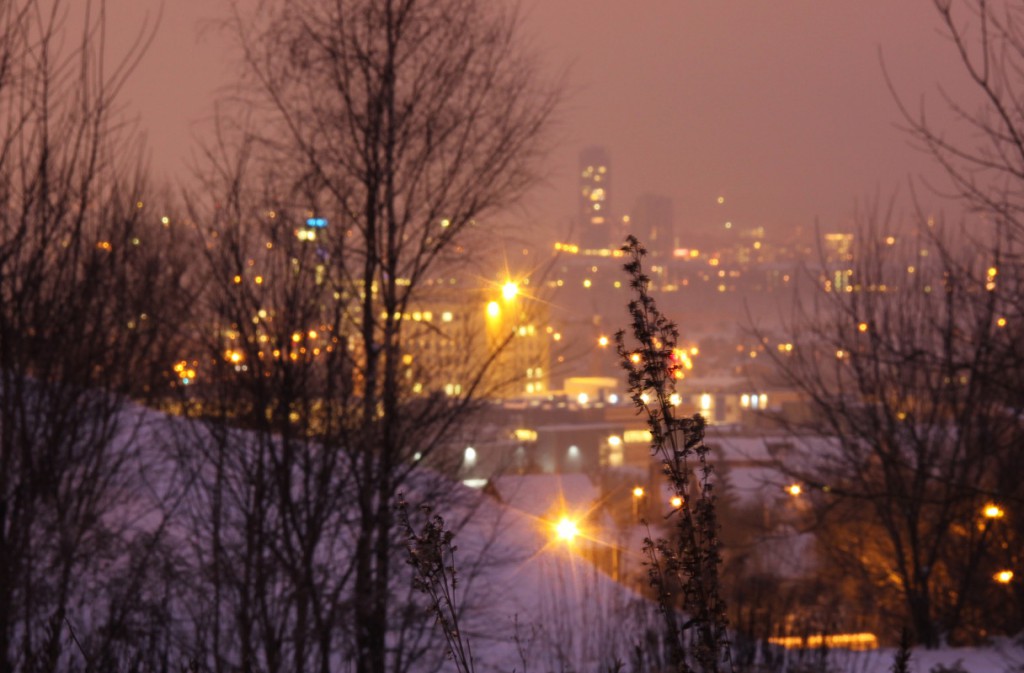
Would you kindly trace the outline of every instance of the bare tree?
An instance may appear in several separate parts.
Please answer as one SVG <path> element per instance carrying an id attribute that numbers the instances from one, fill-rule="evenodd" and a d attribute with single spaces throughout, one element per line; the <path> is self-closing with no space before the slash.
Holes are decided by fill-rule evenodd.
<path id="1" fill-rule="evenodd" d="M 16 0 L 0 3 L 0 671 L 48 671 L 159 656 L 155 641 L 144 642 L 134 627 L 150 619 L 143 597 L 147 590 L 132 574 L 155 548 L 157 527 L 137 525 L 156 503 L 144 492 L 146 469 L 139 440 L 148 416 L 128 408 L 129 397 L 157 395 L 161 359 L 168 356 L 173 333 L 166 315 L 174 312 L 178 268 L 164 255 L 169 231 L 151 217 L 144 203 L 141 152 L 114 110 L 116 95 L 140 54 L 145 30 L 122 63 L 106 63 L 102 5 L 88 8 L 79 35 L 69 29 L 69 3 Z M 78 649 L 68 650 L 72 634 L 79 641 Z"/>
<path id="2" fill-rule="evenodd" d="M 1009 409 L 1024 407 L 1024 285 L 1024 258 L 1020 252 L 1024 239 L 1024 97 L 1024 34 L 1019 3 L 988 0 L 934 0 L 935 11 L 973 89 L 973 96 L 960 100 L 939 89 L 940 106 L 952 115 L 950 120 L 939 123 L 924 102 L 915 109 L 892 87 L 909 134 L 932 156 L 948 177 L 951 187 L 931 185 L 940 196 L 954 200 L 969 213 L 972 243 L 989 249 L 991 277 L 985 279 L 989 291 L 977 295 L 983 303 L 998 300 L 1001 337 L 993 345 L 1003 366 L 993 369 L 984 384 L 993 394 L 1005 400 Z M 1018 540 L 1024 533 L 1024 518 L 1010 513 L 998 526 Z M 1017 583 L 1012 591 L 1019 615 L 1024 594 Z M 1004 559 L 1004 564 L 1019 567 L 1020 557 Z M 1005 472 L 1009 480 L 1015 478 L 1013 470 Z M 1005 590 L 998 602 L 1007 604 Z"/>
<path id="3" fill-rule="evenodd" d="M 460 315 L 480 299 L 446 281 L 474 260 L 466 246 L 484 233 L 483 219 L 516 201 L 535 178 L 534 165 L 555 95 L 538 80 L 538 66 L 521 53 L 514 16 L 472 0 L 388 2 L 263 2 L 254 10 L 237 8 L 229 23 L 243 54 L 243 82 L 221 121 L 221 147 L 211 152 L 217 207 L 195 215 L 209 230 L 211 280 L 207 306 L 217 334 L 218 380 L 239 393 L 230 406 L 215 410 L 200 384 L 195 393 L 207 410 L 221 412 L 224 423 L 258 430 L 260 458 L 229 452 L 246 484 L 231 496 L 247 498 L 246 522 L 276 536 L 264 549 L 273 554 L 275 572 L 305 567 L 321 573 L 302 575 L 308 605 L 289 614 L 319 622 L 316 666 L 325 669 L 339 642 L 352 644 L 340 650 L 364 672 L 408 667 L 404 622 L 422 616 L 397 598 L 395 498 L 401 489 L 423 488 L 414 477 L 420 466 L 443 459 L 488 380 L 485 371 L 512 331 L 475 346 L 462 340 Z M 259 661 L 270 670 L 305 670 L 309 661 L 294 648 L 287 665 L 263 651 Z M 219 535 L 242 535 L 238 522 L 222 520 Z M 312 561 L 332 554 L 331 577 Z M 251 595 L 277 601 L 277 595 L 253 586 Z M 290 507 L 316 507 L 300 520 Z M 251 638 L 270 648 L 266 629 Z M 297 588 L 298 575 L 281 580 Z M 348 555 L 332 548 L 348 544 Z"/>
<path id="4" fill-rule="evenodd" d="M 1001 478 L 1019 462 L 1019 410 L 989 384 L 1005 366 L 1005 302 L 993 282 L 991 250 L 947 237 L 933 224 L 925 224 L 925 231 L 903 236 L 888 228 L 891 214 L 877 209 L 866 216 L 850 260 L 824 266 L 812 296 L 799 303 L 788 331 L 792 349 L 771 349 L 784 382 L 800 391 L 808 402 L 808 413 L 789 423 L 797 439 L 791 453 L 779 456 L 779 468 L 801 483 L 814 502 L 827 553 L 860 592 L 879 597 L 876 605 L 890 634 L 903 623 L 912 625 L 917 642 L 934 647 L 943 638 L 968 639 L 988 625 L 964 623 L 965 609 L 984 598 L 992 577 L 985 572 L 993 541 L 984 513 L 987 503 L 1017 500 L 1021 494 Z"/>
<path id="5" fill-rule="evenodd" d="M 934 7 L 977 97 L 959 101 L 940 89 L 941 105 L 953 115 L 948 127 L 937 125 L 924 103 L 917 109 L 911 108 L 891 85 L 909 134 L 943 168 L 950 181 L 951 190 L 933 184 L 933 191 L 964 206 L 970 214 L 973 244 L 990 248 L 992 267 L 998 272 L 998 292 L 1003 302 L 1006 338 L 1003 356 L 1008 365 L 1000 376 L 989 383 L 1018 401 L 1024 396 L 1024 382 L 1020 375 L 1024 355 L 1020 348 L 1024 315 L 1024 260 L 1021 255 L 1024 232 L 1024 86 L 1024 29 L 1020 7 L 1012 2 L 994 2 L 990 0 L 934 0 Z"/>
<path id="6" fill-rule="evenodd" d="M 934 0 L 934 5 L 947 35 L 960 57 L 964 72 L 975 87 L 978 97 L 971 101 L 957 100 L 940 90 L 942 103 L 953 115 L 952 128 L 938 128 L 923 105 L 916 111 L 895 94 L 909 132 L 946 172 L 954 187 L 953 196 L 975 211 L 989 216 L 991 224 L 1009 229 L 1018 238 L 1024 231 L 1024 192 L 1020 189 L 1024 172 L 1024 96 L 1019 81 L 1024 63 L 1024 35 L 1021 24 L 1021 8 L 1014 3 L 985 0 Z"/>
<path id="7" fill-rule="evenodd" d="M 191 479 L 187 525 L 191 562 L 196 571 L 193 586 L 194 655 L 212 670 L 330 671 L 351 641 L 342 618 L 351 600 L 351 465 L 341 440 L 354 395 L 347 345 L 339 325 L 346 302 L 334 298 L 334 288 L 325 282 L 324 259 L 317 245 L 294 236 L 304 226 L 305 212 L 276 205 L 273 192 L 241 190 L 238 181 L 247 182 L 247 154 L 243 149 L 230 164 L 219 164 L 207 177 L 214 205 L 192 202 L 193 217 L 205 224 L 197 247 L 205 252 L 204 291 L 193 315 L 197 336 L 192 352 L 182 362 L 179 390 L 190 414 L 205 422 L 189 425 L 179 457 Z"/>

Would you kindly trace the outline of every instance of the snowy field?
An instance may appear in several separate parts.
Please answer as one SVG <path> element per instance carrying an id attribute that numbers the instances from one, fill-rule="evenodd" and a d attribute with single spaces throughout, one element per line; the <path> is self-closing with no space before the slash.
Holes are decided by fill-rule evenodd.
<path id="1" fill-rule="evenodd" d="M 659 615 L 651 603 L 597 571 L 575 551 L 551 535 L 551 488 L 539 488 L 536 480 L 528 480 L 504 505 L 484 496 L 469 523 L 455 538 L 460 550 L 455 560 L 461 564 L 477 556 L 480 572 L 466 592 L 468 613 L 473 617 L 470 635 L 479 671 L 546 670 L 599 671 L 619 659 L 629 671 L 637 643 L 650 648 L 657 642 L 661 624 Z M 913 650 L 908 669 L 914 673 L 1001 673 L 1024 672 L 1024 647 L 1004 638 L 987 647 Z M 774 649 L 774 666 L 765 666 L 759 670 L 853 673 L 887 673 L 892 670 L 896 650 L 888 648 L 867 651 Z M 590 492 L 568 476 L 564 481 L 563 506 L 572 509 L 585 508 Z M 495 564 L 478 561 L 485 558 L 503 558 L 508 562 Z"/>

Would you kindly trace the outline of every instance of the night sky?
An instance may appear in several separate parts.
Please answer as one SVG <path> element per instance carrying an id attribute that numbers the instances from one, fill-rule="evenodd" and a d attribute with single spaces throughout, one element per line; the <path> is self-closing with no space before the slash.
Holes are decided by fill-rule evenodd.
<path id="1" fill-rule="evenodd" d="M 543 169 L 547 181 L 534 192 L 524 211 L 505 216 L 511 221 L 528 219 L 557 233 L 566 229 L 576 209 L 577 154 L 584 145 L 604 144 L 612 158 L 614 213 L 627 213 L 637 195 L 648 190 L 674 198 L 677 232 L 717 230 L 728 220 L 738 229 L 763 225 L 771 238 L 796 225 L 849 228 L 857 202 L 898 191 L 906 197 L 908 179 L 923 175 L 937 183 L 939 173 L 898 128 L 900 114 L 884 79 L 882 60 L 905 101 L 916 110 L 923 102 L 933 119 L 946 123 L 938 87 L 967 102 L 972 95 L 930 0 L 589 0 L 529 0 L 523 4 L 524 35 L 554 76 L 565 72 L 565 99 L 552 134 L 552 154 Z M 126 92 L 127 109 L 136 111 L 149 138 L 155 172 L 181 180 L 193 145 L 192 137 L 207 130 L 216 88 L 232 77 L 226 38 L 203 26 L 227 6 L 226 0 L 175 0 L 166 4 L 155 40 Z M 108 0 L 115 33 L 126 40 L 147 17 L 152 21 L 159 11 L 160 0 Z M 924 191 L 930 209 L 950 208 Z"/>

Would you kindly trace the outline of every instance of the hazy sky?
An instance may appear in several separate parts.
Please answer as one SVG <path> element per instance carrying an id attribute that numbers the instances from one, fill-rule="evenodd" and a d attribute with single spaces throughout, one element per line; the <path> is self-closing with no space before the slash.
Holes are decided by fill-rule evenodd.
<path id="1" fill-rule="evenodd" d="M 896 87 L 915 109 L 922 101 L 939 113 L 938 84 L 959 97 L 970 92 L 929 0 L 526 0 L 523 5 L 525 32 L 554 74 L 566 70 L 568 87 L 553 138 L 553 150 L 544 170 L 550 179 L 531 197 L 527 211 L 534 221 L 563 230 L 575 212 L 578 150 L 589 144 L 604 144 L 611 156 L 613 211 L 627 213 L 637 195 L 648 190 L 674 198 L 677 232 L 712 229 L 730 220 L 739 228 L 763 225 L 770 236 L 796 224 L 837 228 L 849 224 L 857 201 L 906 188 L 908 177 L 936 173 L 927 157 L 910 147 L 908 137 L 897 129 L 899 113 L 883 77 L 883 58 Z M 211 113 L 215 88 L 231 76 L 223 39 L 214 33 L 201 34 L 200 25 L 224 6 L 223 0 L 168 0 L 156 38 L 126 94 L 149 136 L 155 169 L 180 174 L 193 145 L 192 136 Z M 156 17 L 159 0 L 108 0 L 118 28 L 125 37 L 147 16 Z"/>

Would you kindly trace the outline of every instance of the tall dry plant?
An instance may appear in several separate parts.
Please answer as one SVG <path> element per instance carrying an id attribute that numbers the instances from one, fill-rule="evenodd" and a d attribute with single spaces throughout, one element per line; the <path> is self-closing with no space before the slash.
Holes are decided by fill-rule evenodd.
<path id="1" fill-rule="evenodd" d="M 662 462 L 663 470 L 673 494 L 681 504 L 670 514 L 673 534 L 670 539 L 647 537 L 644 546 L 650 584 L 654 589 L 665 620 L 666 637 L 677 672 L 700 671 L 706 673 L 731 670 L 725 603 L 720 590 L 719 567 L 721 560 L 712 466 L 704 440 L 706 420 L 698 414 L 686 418 L 678 415 L 675 394 L 676 373 L 679 365 L 674 355 L 679 335 L 677 326 L 660 312 L 648 291 L 650 280 L 643 272 L 642 261 L 646 251 L 632 235 L 622 249 L 630 260 L 625 264 L 634 298 L 629 303 L 631 330 L 616 333 L 617 349 L 626 372 L 633 402 L 648 419 L 652 454 Z"/>

